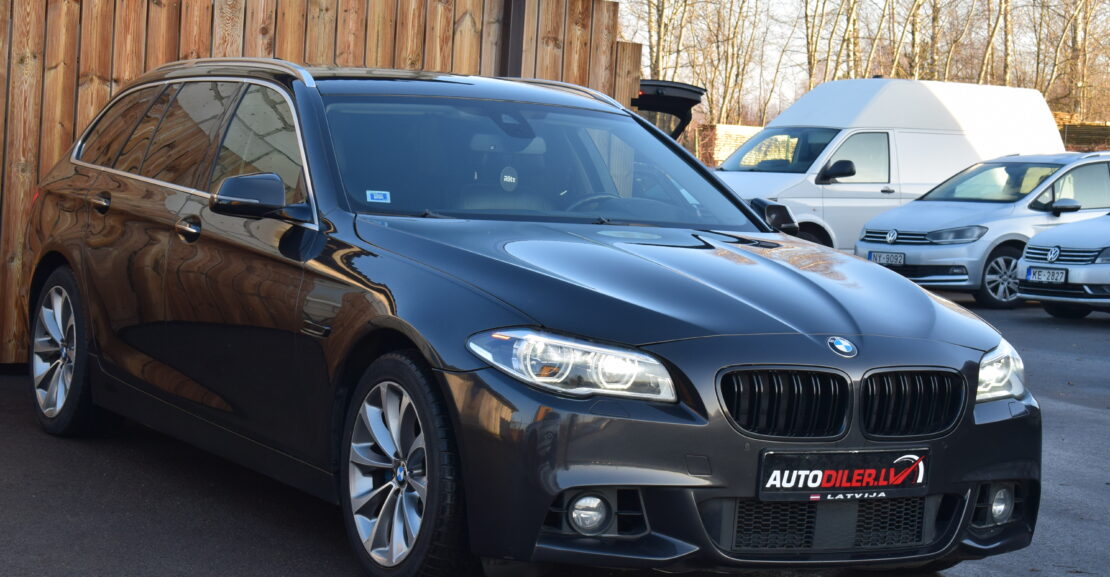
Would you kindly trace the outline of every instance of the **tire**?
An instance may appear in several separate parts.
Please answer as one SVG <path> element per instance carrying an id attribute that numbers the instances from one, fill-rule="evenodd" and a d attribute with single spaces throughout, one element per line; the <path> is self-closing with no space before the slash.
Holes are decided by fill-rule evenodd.
<path id="1" fill-rule="evenodd" d="M 1043 309 L 1050 315 L 1057 318 L 1066 319 L 1081 319 L 1089 315 L 1093 310 L 1089 307 L 1075 304 L 1050 302 L 1042 302 Z"/>
<path id="2" fill-rule="evenodd" d="M 458 453 L 446 407 L 431 372 L 415 350 L 385 354 L 370 365 L 355 390 L 345 420 L 339 481 L 342 511 L 349 539 L 358 559 L 369 574 L 378 577 L 435 577 L 464 576 L 473 573 L 478 564 L 467 549 Z M 395 539 L 400 539 L 400 546 L 394 549 Z M 397 407 L 395 413 L 382 408 Z"/>
<path id="3" fill-rule="evenodd" d="M 983 278 L 979 288 L 974 294 L 975 300 L 982 306 L 994 309 L 1013 309 L 1023 301 L 1017 296 L 1018 280 L 1018 262 L 1021 256 L 1021 250 L 1011 246 L 1001 246 L 994 250 L 986 260 L 983 271 Z"/>
<path id="4" fill-rule="evenodd" d="M 42 428 L 50 434 L 63 437 L 82 436 L 102 432 L 119 418 L 93 405 L 90 385 L 88 381 L 88 319 L 75 276 L 70 268 L 62 266 L 51 272 L 34 300 L 34 305 L 29 312 L 31 342 L 29 348 L 29 363 L 35 414 Z"/>

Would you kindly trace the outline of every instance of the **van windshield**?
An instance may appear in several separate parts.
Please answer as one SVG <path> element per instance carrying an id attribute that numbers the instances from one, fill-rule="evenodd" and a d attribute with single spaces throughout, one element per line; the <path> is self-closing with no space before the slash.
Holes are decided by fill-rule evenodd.
<path id="1" fill-rule="evenodd" d="M 817 158 L 841 130 L 837 129 L 806 127 L 783 127 L 764 129 L 748 140 L 722 164 L 721 169 L 727 171 L 771 172 L 776 173 L 806 173 Z"/>
<path id="2" fill-rule="evenodd" d="M 976 164 L 950 178 L 922 196 L 919 200 L 928 201 L 949 201 L 1006 203 L 1020 201 L 1046 179 L 1058 170 L 1063 165 L 1048 163 L 1006 162 Z"/>
<path id="3" fill-rule="evenodd" d="M 414 216 L 472 218 L 664 226 L 755 231 L 757 227 L 737 201 L 718 188 L 658 138 L 627 115 L 568 107 L 503 101 L 412 96 L 327 95 L 325 112 L 340 178 L 356 212 Z"/>

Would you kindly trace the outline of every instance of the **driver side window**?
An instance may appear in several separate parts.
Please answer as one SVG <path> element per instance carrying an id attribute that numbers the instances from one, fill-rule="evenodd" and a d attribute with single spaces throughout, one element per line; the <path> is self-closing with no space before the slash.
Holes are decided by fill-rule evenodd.
<path id="1" fill-rule="evenodd" d="M 1097 209 L 1110 208 L 1110 163 L 1096 163 L 1077 167 L 1059 178 L 1053 186 L 1055 193 L 1055 199 L 1073 199 L 1081 205 L 1082 209 Z"/>
<path id="2" fill-rule="evenodd" d="M 868 132 L 854 134 L 847 138 L 834 154 L 827 161 L 826 166 L 831 166 L 841 160 L 847 160 L 853 162 L 856 172 L 854 176 L 836 178 L 837 183 L 888 183 L 890 179 L 890 168 L 889 135 L 884 132 Z"/>

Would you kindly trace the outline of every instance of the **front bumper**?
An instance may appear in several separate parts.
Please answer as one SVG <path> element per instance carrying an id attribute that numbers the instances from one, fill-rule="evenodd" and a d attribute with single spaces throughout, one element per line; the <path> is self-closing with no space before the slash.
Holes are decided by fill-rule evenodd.
<path id="1" fill-rule="evenodd" d="M 1019 285 L 1019 296 L 1025 299 L 1086 305 L 1097 309 L 1110 309 L 1110 264 L 1068 265 L 1030 261 L 1023 258 L 1019 263 L 1019 275 L 1026 279 L 1028 268 L 1033 267 L 1065 270 L 1067 274 L 1067 282 L 1063 284 L 1034 283 L 1022 280 Z"/>
<path id="2" fill-rule="evenodd" d="M 939 437 L 904 441 L 867 439 L 854 420 L 845 434 L 835 440 L 795 442 L 758 438 L 740 433 L 725 416 L 718 398 L 716 375 L 722 367 L 736 366 L 737 351 L 763 365 L 797 364 L 800 351 L 814 351 L 810 364 L 834 368 L 849 376 L 854 392 L 864 374 L 877 367 L 957 367 L 969 384 L 976 382 L 980 352 L 933 341 L 854 336 L 861 353 L 854 359 L 840 359 L 824 348 L 824 337 L 774 335 L 697 339 L 648 347 L 654 354 L 686 369 L 679 379 L 680 402 L 674 405 L 602 398 L 567 399 L 535 390 L 491 369 L 442 375 L 456 411 L 471 546 L 476 554 L 487 557 L 614 567 L 684 570 L 771 566 L 912 565 L 943 557 L 977 558 L 1028 546 L 1035 526 L 1039 497 L 1041 430 L 1039 408 L 1031 396 L 981 404 L 965 403 L 963 415 L 954 429 Z M 948 512 L 943 528 L 938 524 L 929 542 L 910 547 L 817 549 L 738 550 L 729 542 L 728 529 L 737 525 L 728 512 L 735 504 L 757 502 L 760 456 L 768 449 L 796 451 L 907 450 L 927 447 L 932 461 L 926 497 Z M 641 496 L 645 530 L 630 536 L 582 537 L 551 525 L 552 510 L 560 496 L 580 489 L 631 488 Z M 991 481 L 1019 481 L 1025 489 L 1025 504 L 1021 519 L 987 532 L 970 528 L 977 490 Z"/>
<path id="3" fill-rule="evenodd" d="M 903 253 L 905 257 L 905 265 L 887 267 L 922 286 L 944 288 L 955 290 L 977 290 L 981 284 L 983 264 L 986 256 L 979 242 L 960 244 L 927 244 L 923 245 L 891 244 L 857 241 L 855 248 L 855 255 L 868 260 L 870 252 L 884 252 Z"/>

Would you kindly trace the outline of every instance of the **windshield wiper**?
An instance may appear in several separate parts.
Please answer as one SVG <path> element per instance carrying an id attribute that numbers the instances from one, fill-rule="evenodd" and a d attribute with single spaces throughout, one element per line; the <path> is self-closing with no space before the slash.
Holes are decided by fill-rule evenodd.
<path id="1" fill-rule="evenodd" d="M 453 217 L 432 211 L 430 209 L 426 209 L 422 214 L 418 215 L 423 218 L 451 219 L 455 217 Z"/>

